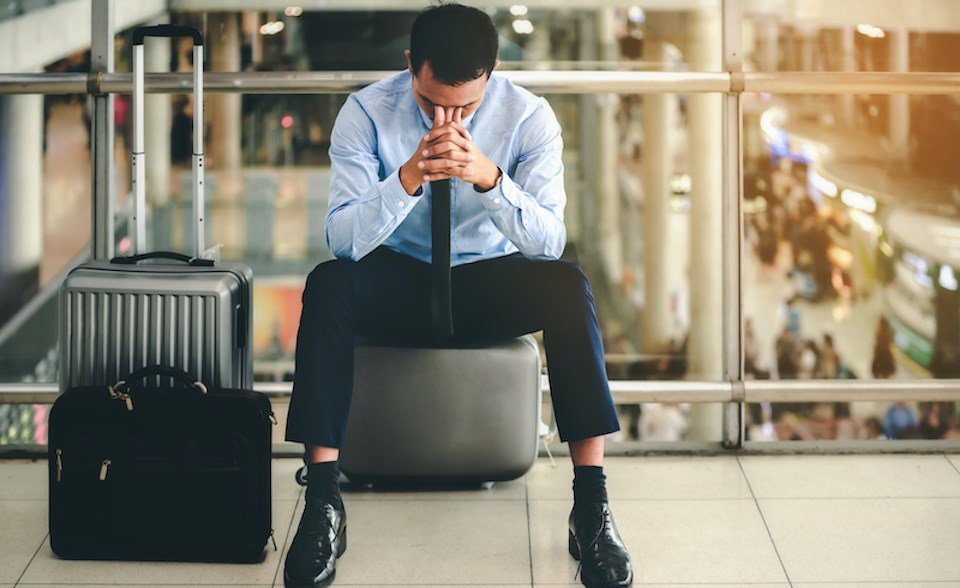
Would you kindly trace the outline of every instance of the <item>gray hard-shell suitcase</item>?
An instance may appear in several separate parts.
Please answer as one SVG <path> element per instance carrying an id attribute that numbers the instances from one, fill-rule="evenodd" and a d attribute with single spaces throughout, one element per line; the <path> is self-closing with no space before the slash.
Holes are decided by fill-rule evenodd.
<path id="1" fill-rule="evenodd" d="M 195 133 L 193 163 L 194 256 L 163 252 L 141 254 L 145 248 L 145 218 L 143 42 L 145 36 L 194 36 L 194 129 L 203 129 L 203 100 L 202 83 L 203 45 L 199 32 L 168 25 L 147 31 L 134 40 L 134 86 L 133 99 L 134 129 L 132 163 L 134 195 L 133 256 L 82 264 L 71 271 L 60 288 L 60 391 L 73 387 L 112 384 L 131 372 L 150 365 L 163 365 L 181 369 L 214 388 L 252 388 L 252 271 L 240 264 L 223 264 L 201 257 L 204 251 L 203 133 Z"/>
<path id="2" fill-rule="evenodd" d="M 363 341 L 356 347 L 355 380 L 349 418 L 339 466 L 351 482 L 380 484 L 493 482 L 515 479 L 526 473 L 537 459 L 541 405 L 541 367 L 539 350 L 532 336 L 526 336 L 485 345 L 439 348 L 398 347 Z"/>

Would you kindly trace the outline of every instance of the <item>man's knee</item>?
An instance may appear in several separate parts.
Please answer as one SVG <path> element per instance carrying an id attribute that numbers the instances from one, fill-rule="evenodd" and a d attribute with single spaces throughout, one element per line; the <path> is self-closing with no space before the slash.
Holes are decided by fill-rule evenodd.
<path id="1" fill-rule="evenodd" d="M 561 294 L 580 297 L 585 294 L 590 295 L 590 286 L 588 280 L 580 266 L 575 263 L 560 260 L 556 261 L 545 262 L 546 278 L 550 288 Z"/>
<path id="2" fill-rule="evenodd" d="M 356 263 L 348 259 L 335 259 L 318 264 L 307 277 L 302 300 L 304 304 L 314 301 L 329 301 L 331 297 L 341 297 L 345 292 L 349 292 L 352 288 L 352 273 Z"/>

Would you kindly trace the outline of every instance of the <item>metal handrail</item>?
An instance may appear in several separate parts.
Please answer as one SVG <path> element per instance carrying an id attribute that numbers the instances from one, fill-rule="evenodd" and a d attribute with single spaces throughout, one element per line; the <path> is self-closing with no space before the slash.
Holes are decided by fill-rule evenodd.
<path id="1" fill-rule="evenodd" d="M 693 381 L 615 380 L 608 382 L 617 404 L 659 403 L 789 402 L 920 401 L 960 401 L 960 380 L 906 380 L 751 380 L 739 383 L 711 381 Z M 0 384 L 0 403 L 13 404 L 49 404 L 55 401 L 59 393 L 58 384 L 17 383 L 13 384 Z M 292 382 L 255 382 L 253 388 L 273 398 L 281 399 L 288 398 L 292 391 Z M 549 392 L 549 383 L 544 375 L 541 388 L 545 394 Z M 742 389 L 742 397 L 737 397 L 737 389 Z"/>
<path id="2" fill-rule="evenodd" d="M 534 92 L 552 94 L 583 94 L 606 93 L 634 94 L 651 93 L 753 93 L 760 92 L 780 94 L 960 94 L 960 73 L 807 72 L 762 73 L 610 71 L 506 71 L 499 74 Z M 328 72 L 313 71 L 309 72 L 212 72 L 204 75 L 204 91 L 218 93 L 267 94 L 342 94 L 352 92 L 396 73 L 392 71 L 354 71 Z M 28 94 L 131 93 L 133 76 L 127 73 L 0 73 L 0 94 Z M 188 93 L 192 87 L 192 76 L 188 73 L 158 73 L 146 75 L 145 91 L 153 93 Z"/>

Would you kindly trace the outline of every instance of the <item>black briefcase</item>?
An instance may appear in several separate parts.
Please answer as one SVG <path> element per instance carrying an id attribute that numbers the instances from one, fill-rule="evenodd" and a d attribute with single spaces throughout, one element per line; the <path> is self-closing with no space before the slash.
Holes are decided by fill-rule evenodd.
<path id="1" fill-rule="evenodd" d="M 86 386 L 67 389 L 55 402 L 49 418 L 49 526 L 52 551 L 61 558 L 135 560 L 261 562 L 271 534 L 271 432 L 274 419 L 268 397 L 249 390 L 208 389 L 180 370 L 151 365 L 135 372 L 114 386 Z"/>

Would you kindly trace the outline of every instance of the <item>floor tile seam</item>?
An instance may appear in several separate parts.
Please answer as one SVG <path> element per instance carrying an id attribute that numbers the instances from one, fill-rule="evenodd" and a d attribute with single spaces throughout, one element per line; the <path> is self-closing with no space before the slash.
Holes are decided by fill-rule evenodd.
<path id="1" fill-rule="evenodd" d="M 761 496 L 756 498 L 757 500 L 768 501 L 853 501 L 876 500 L 938 500 L 949 501 L 960 500 L 960 495 L 952 496 L 844 496 L 832 497 L 828 496 L 810 497 L 769 497 Z"/>
<path id="2" fill-rule="evenodd" d="M 869 581 L 836 581 L 832 582 L 822 581 L 797 582 L 796 586 L 813 586 L 817 585 L 832 586 L 854 585 L 861 586 L 867 584 L 873 584 L 915 586 L 918 582 L 926 584 L 943 584 L 956 586 L 958 580 L 905 580 L 907 581 L 896 580 L 892 581 L 888 580 L 873 580 Z"/>
<path id="3" fill-rule="evenodd" d="M 737 456 L 737 463 L 740 468 L 745 481 L 753 499 L 753 503 L 760 517 L 768 536 L 770 543 L 774 550 L 780 565 L 788 584 L 793 588 L 793 582 L 791 581 L 790 576 L 779 550 L 763 511 L 754 491 L 750 480 L 740 460 L 740 456 Z"/>
<path id="4" fill-rule="evenodd" d="M 44 537 L 40 542 L 29 561 L 24 567 L 17 580 L 14 582 L 14 586 L 20 586 L 23 579 L 30 567 L 36 559 L 36 558 L 40 551 L 47 542 L 49 538 L 49 533 L 45 533 Z"/>
<path id="5" fill-rule="evenodd" d="M 292 538 L 294 523 L 297 516 L 297 507 L 303 497 L 305 489 L 301 488 L 296 499 L 289 523 L 288 522 L 287 532 L 281 545 L 278 545 L 278 552 L 279 554 L 277 568 L 270 586 L 275 588 L 279 579 L 282 585 L 282 581 L 281 577 L 284 564 L 284 560 L 283 556 L 288 545 Z"/>
<path id="6" fill-rule="evenodd" d="M 755 501 L 752 496 L 737 497 L 705 498 L 624 498 L 613 495 L 609 497 L 609 502 L 613 504 L 631 502 L 725 502 L 734 502 Z M 545 503 L 558 502 L 572 502 L 571 498 L 531 498 L 531 502 L 541 502 Z"/>
<path id="7" fill-rule="evenodd" d="M 960 474 L 960 468 L 958 468 L 957 464 L 952 460 L 951 460 L 947 454 L 943 454 L 943 457 L 952 468 L 959 474 Z"/>
<path id="8" fill-rule="evenodd" d="M 531 516 L 529 494 L 529 489 L 525 478 L 524 483 L 525 506 L 528 540 L 528 558 L 530 570 L 530 587 L 534 588 L 535 584 L 535 578 L 533 558 L 532 521 Z"/>

